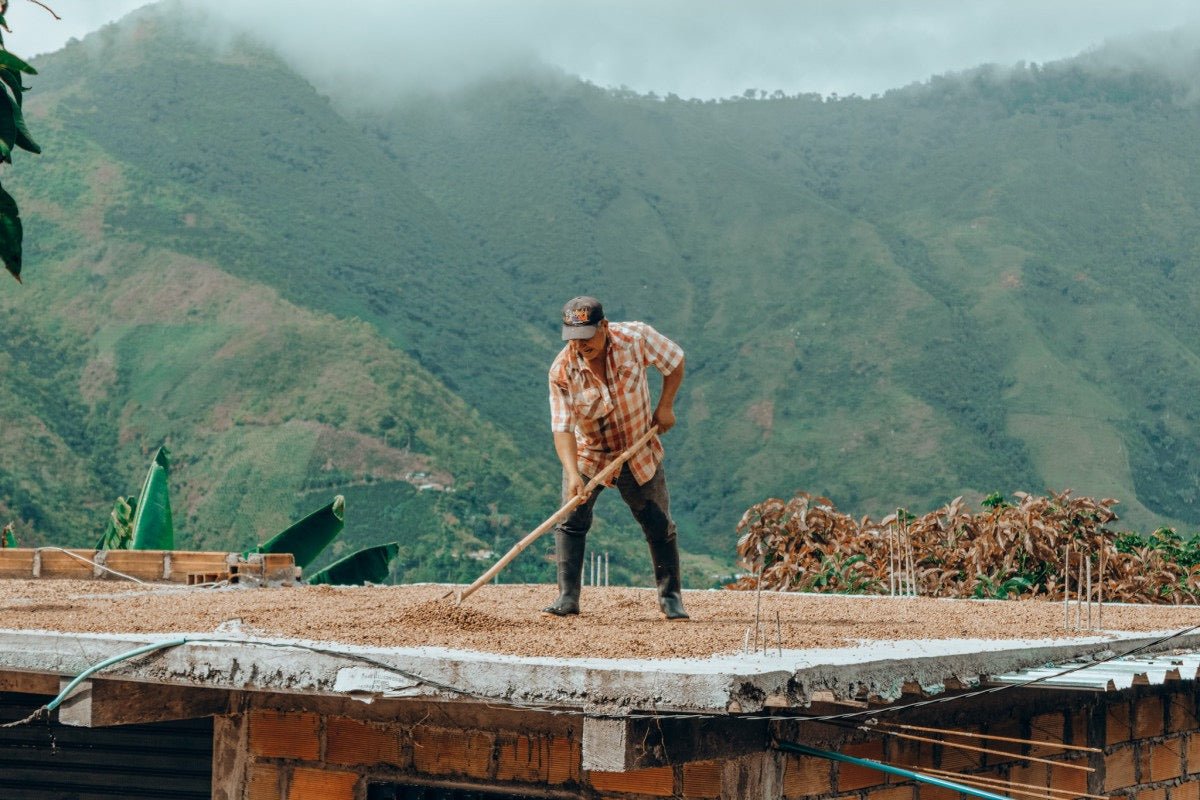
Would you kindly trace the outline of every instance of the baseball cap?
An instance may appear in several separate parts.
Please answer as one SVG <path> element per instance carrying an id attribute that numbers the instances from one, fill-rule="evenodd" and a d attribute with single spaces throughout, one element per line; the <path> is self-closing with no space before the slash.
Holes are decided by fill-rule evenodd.
<path id="1" fill-rule="evenodd" d="M 585 296 L 579 296 L 568 301 L 564 306 L 562 312 L 563 325 L 562 330 L 562 340 L 588 339 L 595 335 L 599 322 L 605 318 L 601 303 L 593 297 Z"/>

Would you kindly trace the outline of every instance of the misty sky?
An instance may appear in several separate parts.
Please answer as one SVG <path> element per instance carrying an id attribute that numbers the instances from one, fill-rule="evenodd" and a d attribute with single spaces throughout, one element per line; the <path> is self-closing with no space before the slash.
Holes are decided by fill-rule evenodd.
<path id="1" fill-rule="evenodd" d="M 220 15 L 224 28 L 252 30 L 295 63 L 381 86 L 452 88 L 502 70 L 508 63 L 538 59 L 598 84 L 687 97 L 727 97 L 751 89 L 870 95 L 940 74 L 988 63 L 1044 62 L 1072 56 L 1118 36 L 1188 27 L 1200 31 L 1200 4 L 1193 0 L 858 0 L 622 0 L 343 0 L 333 3 L 310 0 L 172 0 L 205 7 Z M 63 18 L 60 23 L 28 0 L 11 0 L 5 41 L 11 50 L 26 57 L 55 49 L 148 2 L 144 0 L 47 0 Z"/>

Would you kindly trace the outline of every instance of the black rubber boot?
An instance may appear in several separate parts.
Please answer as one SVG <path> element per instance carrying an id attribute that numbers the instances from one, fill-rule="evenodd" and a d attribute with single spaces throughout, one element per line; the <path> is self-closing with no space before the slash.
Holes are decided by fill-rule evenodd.
<path id="1" fill-rule="evenodd" d="M 675 536 L 660 540 L 647 540 L 653 560 L 655 579 L 659 596 L 660 612 L 669 620 L 686 620 L 690 618 L 684 608 L 681 594 L 682 590 L 678 550 Z"/>
<path id="2" fill-rule="evenodd" d="M 554 603 L 542 610 L 543 614 L 558 616 L 576 615 L 580 613 L 579 601 L 581 588 L 581 579 L 585 552 L 586 536 L 572 536 L 556 528 L 555 533 L 558 584 L 560 596 Z"/>

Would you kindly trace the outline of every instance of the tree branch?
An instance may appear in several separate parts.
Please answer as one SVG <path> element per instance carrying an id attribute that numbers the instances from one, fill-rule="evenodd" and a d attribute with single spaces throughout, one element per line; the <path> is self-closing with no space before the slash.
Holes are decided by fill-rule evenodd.
<path id="1" fill-rule="evenodd" d="M 62 18 L 48 5 L 40 0 L 29 0 L 29 1 L 45 9 L 53 16 L 55 20 L 61 21 Z"/>

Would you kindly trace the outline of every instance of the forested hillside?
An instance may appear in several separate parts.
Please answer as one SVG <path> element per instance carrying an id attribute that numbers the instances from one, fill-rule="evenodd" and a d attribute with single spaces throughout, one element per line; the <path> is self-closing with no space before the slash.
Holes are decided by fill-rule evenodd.
<path id="1" fill-rule="evenodd" d="M 961 494 L 1062 489 L 1121 499 L 1122 526 L 1200 528 L 1199 356 L 1200 110 L 1165 76 L 1074 62 L 948 76 L 871 99 L 765 95 L 708 103 L 606 90 L 545 71 L 448 94 L 386 98 L 323 97 L 289 66 L 252 41 L 218 50 L 193 40 L 175 12 L 149 9 L 43 60 L 26 101 L 46 153 L 5 177 L 24 199 L 27 286 L 2 288 L 0 511 L 35 542 L 90 543 L 115 496 L 135 489 L 149 453 L 165 439 L 178 457 L 175 485 L 190 546 L 247 547 L 336 492 L 347 495 L 347 543 L 405 542 L 398 578 L 462 577 L 481 570 L 464 553 L 505 547 L 555 508 L 558 478 L 547 431 L 545 369 L 558 347 L 556 313 L 566 297 L 587 292 L 603 298 L 611 318 L 642 318 L 682 343 L 689 354 L 678 428 L 668 435 L 668 470 L 685 548 L 693 552 L 693 582 L 734 560 L 734 525 L 748 505 L 800 489 L 829 496 L 850 513 L 878 515 L 902 506 L 922 512 Z M 617 551 L 622 580 L 646 573 L 641 545 L 617 502 L 602 505 L 601 547 Z M 550 580 L 549 566 L 534 554 L 511 576 Z"/>

